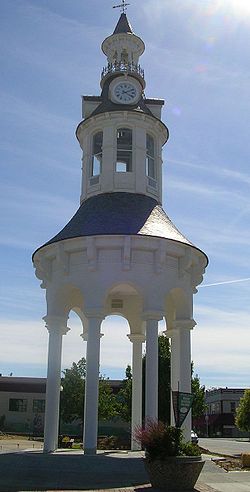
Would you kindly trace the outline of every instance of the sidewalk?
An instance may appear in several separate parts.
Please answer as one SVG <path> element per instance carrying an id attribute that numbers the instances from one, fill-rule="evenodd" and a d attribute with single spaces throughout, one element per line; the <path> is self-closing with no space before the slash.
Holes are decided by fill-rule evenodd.
<path id="1" fill-rule="evenodd" d="M 0 492 L 57 491 L 93 491 L 118 492 L 142 492 L 155 491 L 148 482 L 148 478 L 144 468 L 142 452 L 102 452 L 94 456 L 84 456 L 80 451 L 60 451 L 56 453 L 47 455 L 38 450 L 30 450 L 25 452 L 5 453 L 0 454 Z M 217 466 L 206 456 L 206 461 L 195 490 L 197 492 L 250 492 L 250 472 L 226 472 Z"/>

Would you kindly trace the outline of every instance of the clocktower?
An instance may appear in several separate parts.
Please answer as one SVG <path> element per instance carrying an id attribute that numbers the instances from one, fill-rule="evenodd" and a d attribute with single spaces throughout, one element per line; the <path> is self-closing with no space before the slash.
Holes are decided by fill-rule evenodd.
<path id="1" fill-rule="evenodd" d="M 49 334 L 48 364 L 45 423 L 45 452 L 52 452 L 57 448 L 60 387 L 62 339 L 69 329 L 66 325 L 70 311 L 76 312 L 82 321 L 83 331 L 82 336 L 87 342 L 87 360 L 84 413 L 84 453 L 95 454 L 97 444 L 99 365 L 100 351 L 101 325 L 104 318 L 111 314 L 119 314 L 127 319 L 130 329 L 128 337 L 132 344 L 132 411 L 131 436 L 135 426 L 142 424 L 142 343 L 146 340 L 146 377 L 145 418 L 158 418 L 158 321 L 164 318 L 166 322 L 166 334 L 171 340 L 171 389 L 187 392 L 191 391 L 191 366 L 190 333 L 196 323 L 193 319 L 193 295 L 202 278 L 207 262 L 207 256 L 189 241 L 173 224 L 162 208 L 162 148 L 168 139 L 168 129 L 161 120 L 162 99 L 148 98 L 145 94 L 146 81 L 139 60 L 145 49 L 144 42 L 134 33 L 124 9 L 113 33 L 102 42 L 102 50 L 107 58 L 107 63 L 102 72 L 100 96 L 82 96 L 83 118 L 76 129 L 76 136 L 83 152 L 82 163 L 82 185 L 79 209 L 63 230 L 34 252 L 33 259 L 37 277 L 42 280 L 41 288 L 46 289 L 47 314 L 44 318 Z M 191 419 L 190 413 L 183 427 L 186 439 L 190 441 Z M 139 449 L 132 436 L 131 449 Z"/>

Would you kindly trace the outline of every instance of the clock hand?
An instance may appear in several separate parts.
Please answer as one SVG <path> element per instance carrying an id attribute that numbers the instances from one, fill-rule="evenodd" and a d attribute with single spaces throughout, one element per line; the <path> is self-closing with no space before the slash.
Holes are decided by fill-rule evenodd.
<path id="1" fill-rule="evenodd" d="M 123 90 L 123 93 L 132 93 L 130 92 L 135 90 L 133 89 L 129 89 L 127 90 Z"/>

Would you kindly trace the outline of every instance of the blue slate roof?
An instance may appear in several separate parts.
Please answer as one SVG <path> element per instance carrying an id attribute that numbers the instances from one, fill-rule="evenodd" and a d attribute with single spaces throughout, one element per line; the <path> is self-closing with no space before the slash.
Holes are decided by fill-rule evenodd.
<path id="1" fill-rule="evenodd" d="M 122 13 L 119 19 L 113 34 L 128 33 L 133 33 L 133 31 L 129 21 L 128 21 L 127 17 L 125 13 Z"/>
<path id="2" fill-rule="evenodd" d="M 75 214 L 65 227 L 56 235 L 35 252 L 45 246 L 67 239 L 90 236 L 109 235 L 135 235 L 150 236 L 168 239 L 187 244 L 191 246 L 196 247 L 181 234 L 166 214 L 163 209 L 156 200 L 148 196 L 141 194 L 122 192 L 114 192 L 96 195 L 85 200 L 81 205 Z"/>

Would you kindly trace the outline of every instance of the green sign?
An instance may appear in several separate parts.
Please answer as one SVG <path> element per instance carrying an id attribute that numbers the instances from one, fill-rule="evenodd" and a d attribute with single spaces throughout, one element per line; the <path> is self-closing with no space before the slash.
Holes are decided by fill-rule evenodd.
<path id="1" fill-rule="evenodd" d="M 193 395 L 189 393 L 182 392 L 176 391 L 172 391 L 172 396 L 174 413 L 175 419 L 176 427 L 181 427 L 190 410 L 192 406 L 193 400 Z"/>

